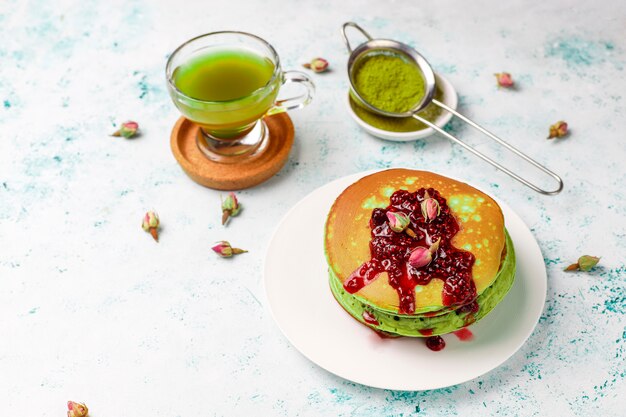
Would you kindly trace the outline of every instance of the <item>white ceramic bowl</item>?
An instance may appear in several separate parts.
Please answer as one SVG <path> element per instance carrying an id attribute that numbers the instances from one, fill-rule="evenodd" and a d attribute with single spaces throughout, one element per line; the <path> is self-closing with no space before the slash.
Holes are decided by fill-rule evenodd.
<path id="1" fill-rule="evenodd" d="M 410 141 L 425 138 L 435 133 L 435 130 L 429 127 L 420 130 L 409 132 L 394 132 L 380 129 L 368 124 L 357 116 L 350 103 L 350 95 L 348 92 L 346 101 L 348 110 L 351 116 L 364 130 L 372 135 L 386 140 L 402 142 Z M 458 103 L 458 97 L 456 91 L 450 82 L 440 74 L 435 73 L 436 83 L 443 91 L 443 103 L 456 110 Z M 435 121 L 435 125 L 442 128 L 451 120 L 452 114 L 444 110 Z"/>

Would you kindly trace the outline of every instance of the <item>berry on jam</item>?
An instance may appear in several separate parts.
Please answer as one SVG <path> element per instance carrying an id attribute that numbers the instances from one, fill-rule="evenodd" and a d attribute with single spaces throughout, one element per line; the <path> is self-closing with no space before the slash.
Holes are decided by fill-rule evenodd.
<path id="1" fill-rule="evenodd" d="M 392 194 L 390 199 L 391 205 L 396 206 L 401 206 L 404 202 L 413 203 L 417 200 L 416 199 L 415 193 L 411 193 L 406 190 L 398 190 Z"/>
<path id="2" fill-rule="evenodd" d="M 443 300 L 445 305 L 463 305 L 472 302 L 476 295 L 475 285 L 472 279 L 468 279 L 459 273 L 458 275 L 454 275 L 445 280 L 443 291 Z"/>
<path id="3" fill-rule="evenodd" d="M 377 208 L 373 210 L 370 221 L 371 235 L 370 248 L 371 260 L 360 266 L 344 283 L 344 288 L 350 293 L 354 293 L 370 283 L 381 273 L 387 271 L 389 278 L 389 283 L 399 294 L 399 314 L 413 314 L 415 310 L 415 285 L 427 285 L 433 279 L 441 279 L 444 283 L 442 298 L 444 306 L 464 306 L 475 302 L 476 290 L 471 271 L 474 264 L 475 258 L 472 253 L 455 248 L 450 242 L 459 230 L 459 225 L 451 213 L 446 201 L 437 190 L 422 188 L 413 193 L 406 190 L 398 190 L 390 196 L 390 204 L 386 209 Z M 432 254 L 433 259 L 428 265 L 418 268 L 408 267 L 408 260 L 412 250 L 420 246 L 429 247 L 440 238 L 439 248 Z M 399 233 L 392 231 L 387 222 L 386 212 L 389 211 L 402 212 L 408 216 L 410 221 L 408 228 L 415 234 L 412 238 L 406 231 Z M 440 214 L 428 223 L 421 213 L 420 203 L 425 199 L 426 192 L 440 204 Z M 467 313 L 473 316 L 478 304 L 467 309 Z"/>
<path id="4" fill-rule="evenodd" d="M 370 226 L 373 230 L 374 226 L 379 226 L 385 224 L 387 220 L 386 211 L 386 210 L 378 208 L 377 208 L 373 210 L 370 223 Z"/>

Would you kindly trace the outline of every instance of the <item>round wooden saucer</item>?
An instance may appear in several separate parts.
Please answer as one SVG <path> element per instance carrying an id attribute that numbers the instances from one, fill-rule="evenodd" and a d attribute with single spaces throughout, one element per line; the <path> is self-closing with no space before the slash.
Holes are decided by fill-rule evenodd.
<path id="1" fill-rule="evenodd" d="M 196 182 L 207 187 L 220 190 L 238 190 L 255 186 L 267 180 L 277 173 L 283 167 L 287 160 L 294 141 L 294 125 L 286 112 L 263 118 L 269 131 L 268 143 L 260 153 L 236 163 L 220 163 L 208 159 L 199 148 L 196 141 L 199 127 L 182 116 L 172 130 L 170 143 L 173 154 L 187 175 Z"/>

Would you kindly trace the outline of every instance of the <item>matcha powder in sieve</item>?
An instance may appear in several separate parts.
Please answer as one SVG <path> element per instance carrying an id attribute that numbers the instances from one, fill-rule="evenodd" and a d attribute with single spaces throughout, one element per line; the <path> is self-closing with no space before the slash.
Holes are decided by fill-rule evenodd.
<path id="1" fill-rule="evenodd" d="M 363 99 L 375 107 L 389 112 L 400 113 L 409 111 L 419 103 L 425 94 L 425 84 L 420 71 L 416 64 L 409 61 L 401 55 L 383 52 L 369 55 L 361 59 L 354 70 L 353 80 L 356 89 Z"/>

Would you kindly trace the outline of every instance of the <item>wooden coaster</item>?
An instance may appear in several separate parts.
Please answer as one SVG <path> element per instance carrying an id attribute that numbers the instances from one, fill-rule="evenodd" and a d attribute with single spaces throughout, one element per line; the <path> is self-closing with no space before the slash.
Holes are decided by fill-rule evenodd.
<path id="1" fill-rule="evenodd" d="M 207 187 L 220 190 L 238 190 L 255 186 L 267 180 L 277 173 L 283 167 L 287 160 L 294 141 L 294 125 L 286 112 L 263 118 L 269 131 L 268 143 L 263 151 L 257 155 L 236 163 L 220 163 L 208 159 L 197 146 L 196 137 L 200 128 L 182 116 L 172 130 L 170 143 L 173 154 L 187 175 L 196 182 Z"/>

